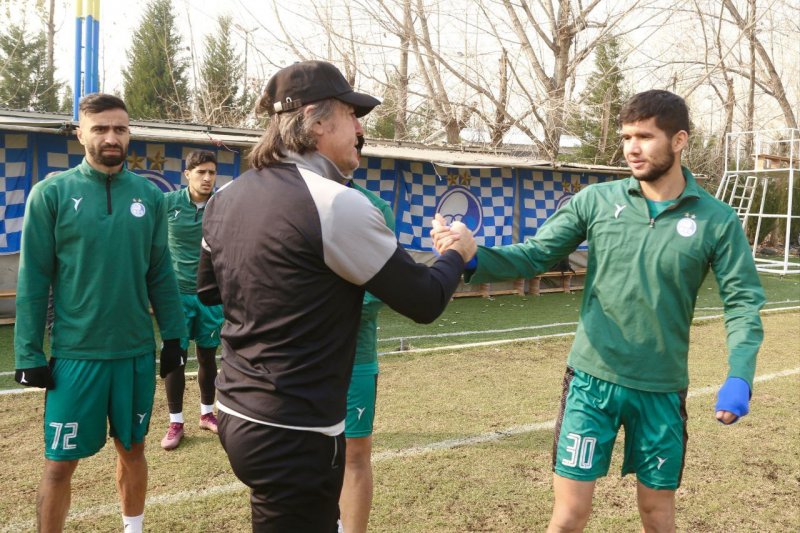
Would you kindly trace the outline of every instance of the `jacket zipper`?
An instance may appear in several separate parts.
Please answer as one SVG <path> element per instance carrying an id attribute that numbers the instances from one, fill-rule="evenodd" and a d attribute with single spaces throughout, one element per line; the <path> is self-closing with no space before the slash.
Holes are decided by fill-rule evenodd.
<path id="1" fill-rule="evenodd" d="M 106 182 L 107 202 L 107 212 L 108 214 L 112 214 L 111 190 L 111 179 L 112 179 L 111 175 L 108 175 L 107 178 Z"/>
<path id="2" fill-rule="evenodd" d="M 682 204 L 686 199 L 691 197 L 684 197 L 684 198 L 674 204 L 670 206 L 661 213 L 674 210 L 678 208 L 680 204 Z M 650 216 L 649 222 L 649 226 L 650 228 L 654 228 L 655 222 L 655 218 L 651 217 Z"/>

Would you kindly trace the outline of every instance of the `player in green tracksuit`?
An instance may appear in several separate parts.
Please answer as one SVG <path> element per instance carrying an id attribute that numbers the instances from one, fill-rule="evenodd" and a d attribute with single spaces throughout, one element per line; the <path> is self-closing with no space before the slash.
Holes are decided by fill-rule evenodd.
<path id="1" fill-rule="evenodd" d="M 69 506 L 71 477 L 80 459 L 93 455 L 104 446 L 108 432 L 114 439 L 118 455 L 118 483 L 126 531 L 140 531 L 146 490 L 147 466 L 144 457 L 144 441 L 149 425 L 155 388 L 154 335 L 149 309 L 152 304 L 164 343 L 161 355 L 161 376 L 184 363 L 179 341 L 186 331 L 167 244 L 166 213 L 162 194 L 156 186 L 123 167 L 129 140 L 128 113 L 122 100 L 111 95 L 93 94 L 81 99 L 78 138 L 87 152 L 81 165 L 37 183 L 29 194 L 24 221 L 17 292 L 15 338 L 15 380 L 24 385 L 46 388 L 44 422 L 46 466 L 39 490 L 37 509 L 39 528 L 43 531 L 62 531 Z M 49 366 L 42 347 L 49 292 L 53 288 L 54 315 Z"/>
<path id="2" fill-rule="evenodd" d="M 207 202 L 213 193 L 217 172 L 217 160 L 214 152 L 197 150 L 186 155 L 184 176 L 188 187 L 165 194 L 166 209 L 169 233 L 169 247 L 178 281 L 187 329 L 189 336 L 180 340 L 182 348 L 187 350 L 190 339 L 195 341 L 198 364 L 198 382 L 201 398 L 199 427 L 217 433 L 217 421 L 213 411 L 215 392 L 214 381 L 217 375 L 216 350 L 220 343 L 220 329 L 224 320 L 221 306 L 206 306 L 199 301 L 196 292 L 196 279 L 201 247 L 203 214 Z M 178 446 L 184 434 L 183 399 L 185 388 L 185 367 L 167 376 L 165 384 L 170 420 L 169 428 L 161 442 L 162 449 L 171 450 Z"/>
<path id="3" fill-rule="evenodd" d="M 347 412 L 345 424 L 346 450 L 346 463 L 344 481 L 340 500 L 341 518 L 345 531 L 356 533 L 366 531 L 372 502 L 373 485 L 371 459 L 373 424 L 375 416 L 378 370 L 377 347 L 377 320 L 379 311 L 383 303 L 369 292 L 365 292 L 361 312 L 353 370 L 347 398 Z M 351 187 L 361 192 L 382 212 L 387 226 L 394 231 L 395 227 L 395 219 L 391 206 L 377 195 L 351 181 Z"/>
<path id="4" fill-rule="evenodd" d="M 735 211 L 700 188 L 689 170 L 680 166 L 680 153 L 687 143 L 689 128 L 688 111 L 682 98 L 665 91 L 647 91 L 632 98 L 621 111 L 623 150 L 633 177 L 609 183 L 593 185 L 579 192 L 525 243 L 495 248 L 478 248 L 477 269 L 466 278 L 472 283 L 503 279 L 529 278 L 544 271 L 587 239 L 589 245 L 588 264 L 580 320 L 567 363 L 562 403 L 554 438 L 554 510 L 550 526 L 552 531 L 582 530 L 589 517 L 595 480 L 606 474 L 619 426 L 625 427 L 625 454 L 622 473 L 637 473 L 640 515 L 646 531 L 674 528 L 674 494 L 679 484 L 685 458 L 687 366 L 689 333 L 698 291 L 710 268 L 714 271 L 724 306 L 728 345 L 728 378 L 720 391 L 716 417 L 728 425 L 747 413 L 757 354 L 764 335 L 759 314 L 765 299 L 747 241 Z M 433 231 L 437 247 L 446 245 L 451 236 L 444 228 Z"/>

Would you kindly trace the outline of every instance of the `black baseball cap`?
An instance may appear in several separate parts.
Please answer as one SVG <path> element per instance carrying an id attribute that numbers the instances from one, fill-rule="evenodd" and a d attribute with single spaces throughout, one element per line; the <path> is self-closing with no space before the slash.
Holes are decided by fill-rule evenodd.
<path id="1" fill-rule="evenodd" d="M 307 104 L 330 98 L 334 98 L 353 106 L 357 117 L 361 117 L 367 114 L 376 106 L 380 104 L 380 100 L 366 94 L 355 92 L 339 70 L 332 64 L 324 61 L 313 60 L 295 63 L 279 71 L 268 81 L 264 95 L 267 113 L 271 115 L 295 109 Z"/>

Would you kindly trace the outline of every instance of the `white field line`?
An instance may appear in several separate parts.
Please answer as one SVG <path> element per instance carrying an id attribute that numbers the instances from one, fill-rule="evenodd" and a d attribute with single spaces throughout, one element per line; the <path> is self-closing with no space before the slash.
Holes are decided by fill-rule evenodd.
<path id="1" fill-rule="evenodd" d="M 555 425 L 555 419 L 546 421 L 517 426 L 463 438 L 446 440 L 409 448 L 379 452 L 372 455 L 373 462 L 381 462 L 401 458 L 418 456 L 437 451 L 498 441 L 507 437 L 539 431 L 552 430 Z M 189 500 L 247 490 L 245 485 L 239 481 L 227 484 L 147 497 L 146 507 L 161 505 L 179 504 Z M 119 513 L 119 505 L 115 503 L 69 511 L 68 521 L 92 517 L 106 516 Z M 800 367 L 754 377 L 754 383 L 761 383 L 784 377 L 800 374 Z M 2 528 L 0 532 L 12 532 L 35 529 L 35 521 L 12 523 Z M 715 394 L 719 387 L 704 387 L 689 391 L 686 397 L 691 398 Z"/>
<path id="2" fill-rule="evenodd" d="M 568 326 L 576 326 L 579 322 L 567 322 L 565 323 L 556 323 L 531 326 L 524 326 L 509 328 L 489 330 L 481 330 L 454 332 L 435 334 L 408 336 L 393 337 L 378 339 L 378 342 L 385 342 L 403 340 L 421 339 L 430 338 L 440 338 L 456 336 L 465 336 L 479 334 L 504 333 L 509 332 L 529 330 L 544 329 L 553 327 Z"/>
<path id="3" fill-rule="evenodd" d="M 386 352 L 380 352 L 379 356 L 389 355 L 419 353 L 461 349 L 504 344 L 527 341 L 568 336 L 574 336 L 575 332 L 574 332 L 508 339 L 504 339 L 492 341 L 487 341 L 435 347 L 423 348 L 414 348 L 406 350 L 398 350 Z M 800 306 L 788 307 L 766 309 L 762 309 L 760 314 L 768 314 L 772 312 L 785 311 L 800 310 Z M 709 320 L 723 318 L 724 315 L 719 314 L 693 318 L 693 323 Z"/>
<path id="4" fill-rule="evenodd" d="M 786 299 L 788 300 L 767 302 L 765 305 L 791 304 L 795 304 L 800 303 L 800 300 L 792 300 Z M 705 311 L 715 310 L 719 311 L 724 309 L 724 307 L 698 307 L 694 309 L 697 311 L 700 310 L 707 310 Z"/>
<path id="5" fill-rule="evenodd" d="M 378 353 L 379 356 L 399 354 L 406 354 L 453 350 L 496 345 L 569 336 L 573 336 L 575 332 L 554 334 L 487 341 L 426 348 L 414 348 L 406 350 L 398 350 Z M 446 336 L 487 333 L 501 333 L 505 331 L 515 331 L 527 329 L 537 329 L 568 325 L 576 325 L 577 321 L 569 323 L 557 323 L 546 325 L 512 328 L 505 330 L 491 330 L 457 333 L 449 333 L 425 336 L 424 335 L 416 336 L 402 337 L 403 339 L 434 338 Z M 27 387 L 25 388 L 0 390 L 0 396 L 7 394 L 15 394 L 41 391 L 41 389 Z M 767 314 L 775 312 L 800 310 L 800 306 L 762 309 L 760 314 Z M 693 318 L 693 323 L 708 320 L 723 318 L 725 316 L 717 314 Z M 0 376 L 10 376 L 15 372 L 0 372 Z M 198 374 L 195 372 L 187 372 L 186 376 L 192 377 Z M 193 356 L 188 361 L 197 360 Z M 380 342 L 391 339 L 379 339 Z M 401 340 L 401 336 L 393 339 Z"/>
<path id="6" fill-rule="evenodd" d="M 479 330 L 420 335 L 391 337 L 378 339 L 378 343 L 424 339 L 430 339 L 463 336 L 500 333 L 505 333 L 519 331 L 543 329 L 566 326 L 576 326 L 579 322 L 567 322 L 563 323 L 556 323 L 532 326 L 526 326 L 489 330 Z M 800 303 L 800 300 L 787 300 L 781 301 L 769 302 L 765 305 L 792 304 Z M 724 309 L 723 307 L 697 307 L 694 311 L 720 311 Z M 764 312 L 776 309 L 778 308 L 763 309 Z M 697 320 L 706 317 L 696 317 Z M 386 352 L 390 354 L 396 352 Z"/>
<path id="7" fill-rule="evenodd" d="M 420 335 L 383 338 L 378 339 L 379 343 L 393 341 L 423 339 L 428 339 L 485 334 L 513 332 L 515 331 L 532 330 L 563 326 L 575 326 L 579 322 L 566 322 L 564 323 L 556 323 L 532 326 L 523 326 L 511 328 L 488 330 L 479 330 Z M 724 309 L 723 307 L 697 307 L 694 311 L 720 311 Z M 785 300 L 783 301 L 769 302 L 765 305 L 774 305 L 792 303 L 800 303 L 800 300 Z M 780 310 L 795 309 L 792 307 L 782 307 L 780 308 L 774 308 L 762 309 L 762 314 L 774 310 Z M 695 317 L 695 320 L 703 319 L 709 317 Z"/>

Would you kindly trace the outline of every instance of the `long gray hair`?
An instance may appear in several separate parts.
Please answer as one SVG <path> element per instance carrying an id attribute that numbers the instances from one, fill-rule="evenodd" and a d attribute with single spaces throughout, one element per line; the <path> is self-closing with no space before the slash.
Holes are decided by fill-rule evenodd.
<path id="1" fill-rule="evenodd" d="M 273 115 L 264 133 L 252 150 L 249 155 L 251 167 L 261 169 L 268 165 L 279 161 L 286 156 L 286 150 L 302 154 L 316 150 L 317 139 L 312 130 L 313 125 L 332 116 L 339 102 L 331 98 L 309 104 L 294 110 Z M 260 102 L 256 112 L 263 112 L 262 103 Z M 306 109 L 310 110 L 306 117 L 305 113 Z"/>

